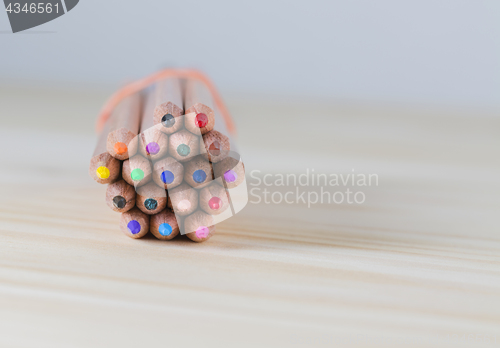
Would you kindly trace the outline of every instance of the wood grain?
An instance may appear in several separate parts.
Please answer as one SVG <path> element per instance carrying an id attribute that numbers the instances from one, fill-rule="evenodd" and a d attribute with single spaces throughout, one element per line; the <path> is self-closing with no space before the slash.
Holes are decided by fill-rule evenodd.
<path id="1" fill-rule="evenodd" d="M 378 172 L 380 185 L 365 188 L 366 201 L 363 205 L 341 204 L 249 204 L 241 213 L 217 225 L 217 233 L 205 243 L 194 243 L 181 235 L 170 241 L 160 241 L 149 234 L 138 241 L 127 237 L 118 229 L 119 216 L 105 205 L 105 187 L 90 180 L 86 169 L 95 139 L 89 136 L 39 129 L 27 130 L 22 123 L 0 128 L 0 144 L 5 148 L 21 137 L 34 143 L 17 143 L 17 151 L 33 154 L 29 161 L 13 152 L 2 152 L 2 164 L 17 171 L 0 172 L 0 319 L 0 347 L 194 347 L 256 347 L 496 347 L 500 340 L 500 219 L 498 150 L 500 121 L 487 115 L 383 109 L 333 108 L 320 130 L 306 127 L 299 122 L 304 110 L 299 106 L 288 109 L 283 104 L 273 108 L 253 103 L 232 106 L 240 121 L 240 144 L 250 188 L 266 188 L 248 175 L 254 170 L 261 170 L 259 176 L 280 171 L 302 173 L 313 166 L 317 172 Z M 270 121 L 282 112 L 294 127 L 275 140 L 280 121 Z M 49 115 L 59 96 L 55 92 L 51 103 L 45 99 L 37 105 L 38 115 Z M 251 146 L 255 133 L 252 123 L 261 125 L 260 145 Z M 310 141 L 306 145 L 294 143 L 300 133 Z M 9 93 L 1 101 L 7 111 L 11 109 Z M 72 140 L 71 150 L 61 149 L 59 144 Z M 286 192 L 295 187 L 286 186 L 272 190 Z M 474 340 L 488 336 L 490 344 Z M 76 96 L 73 110 L 80 110 Z M 255 117 L 247 125 L 246 114 Z"/>

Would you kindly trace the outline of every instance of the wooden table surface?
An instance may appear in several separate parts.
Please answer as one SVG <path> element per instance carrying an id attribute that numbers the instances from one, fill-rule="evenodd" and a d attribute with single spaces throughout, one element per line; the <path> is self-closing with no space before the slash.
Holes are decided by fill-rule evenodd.
<path id="1" fill-rule="evenodd" d="M 320 173 L 377 173 L 379 185 L 362 188 L 366 196 L 365 204 L 272 204 L 256 203 L 256 195 L 242 212 L 217 226 L 217 235 L 206 243 L 196 244 L 183 237 L 166 243 L 149 236 L 139 241 L 125 237 L 118 228 L 119 216 L 104 205 L 104 188 L 87 177 L 88 163 L 94 146 L 93 121 L 106 93 L 70 90 L 4 87 L 0 92 L 2 162 L 0 205 L 0 347 L 311 347 L 423 347 L 500 346 L 500 155 L 500 119 L 488 111 L 390 107 L 381 105 L 361 106 L 283 100 L 248 102 L 231 99 L 229 104 L 239 128 L 238 145 L 249 174 L 305 173 L 308 168 Z M 269 188 L 283 193 L 297 189 L 292 185 Z M 256 180 L 248 177 L 249 188 L 263 189 Z"/>

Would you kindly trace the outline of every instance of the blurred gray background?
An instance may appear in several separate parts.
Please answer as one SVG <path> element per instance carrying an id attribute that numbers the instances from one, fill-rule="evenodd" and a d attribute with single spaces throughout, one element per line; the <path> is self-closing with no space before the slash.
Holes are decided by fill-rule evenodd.
<path id="1" fill-rule="evenodd" d="M 500 0 L 430 0 L 408 1 L 395 0 L 323 1 L 237 1 L 215 0 L 210 1 L 108 0 L 81 0 L 75 9 L 60 18 L 28 31 L 16 34 L 11 33 L 6 13 L 0 13 L 0 84 L 7 86 L 15 84 L 53 84 L 111 89 L 163 67 L 197 67 L 207 72 L 225 96 L 282 96 L 308 99 L 408 103 L 494 109 L 500 109 Z"/>

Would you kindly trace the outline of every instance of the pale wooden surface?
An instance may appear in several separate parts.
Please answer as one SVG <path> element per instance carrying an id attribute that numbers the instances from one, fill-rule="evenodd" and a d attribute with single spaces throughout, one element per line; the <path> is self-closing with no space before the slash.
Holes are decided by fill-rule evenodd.
<path id="1" fill-rule="evenodd" d="M 389 347 L 500 346 L 500 287 L 499 120 L 488 113 L 409 111 L 376 107 L 311 107 L 307 104 L 286 108 L 275 103 L 247 104 L 234 102 L 231 106 L 239 127 L 240 150 L 248 170 L 257 169 L 264 173 L 302 172 L 308 167 L 324 173 L 355 171 L 380 174 L 380 185 L 366 190 L 367 200 L 363 205 L 277 205 L 249 204 L 240 214 L 218 225 L 218 234 L 207 243 L 195 244 L 184 238 L 165 243 L 152 237 L 135 241 L 122 235 L 118 228 L 119 215 L 110 210 L 104 202 L 105 187 L 96 184 L 88 177 L 87 168 L 95 140 L 91 135 L 94 115 L 106 94 L 2 89 L 0 96 L 2 160 L 0 207 L 0 347 L 230 347 L 281 346 Z M 493 342 L 463 342 L 463 335 L 488 335 Z M 447 335 L 459 335 L 454 342 L 446 342 Z M 289 122 L 286 130 L 281 128 L 284 118 Z M 20 113 L 17 108 L 21 100 L 25 103 Z"/>

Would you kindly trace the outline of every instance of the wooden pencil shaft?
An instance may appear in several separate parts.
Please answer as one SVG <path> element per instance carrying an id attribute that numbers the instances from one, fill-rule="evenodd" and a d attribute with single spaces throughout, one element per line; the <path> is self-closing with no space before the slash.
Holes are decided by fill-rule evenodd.
<path id="1" fill-rule="evenodd" d="M 137 188 L 136 206 L 143 212 L 149 215 L 153 215 L 158 213 L 166 207 L 167 203 L 167 194 L 165 189 L 158 186 L 153 182 L 147 184 Z"/>
<path id="2" fill-rule="evenodd" d="M 184 182 L 185 182 L 194 188 L 202 188 L 208 185 L 213 179 L 213 171 L 211 163 L 202 156 L 204 155 L 199 155 L 194 157 L 189 161 L 184 164 Z"/>
<path id="3" fill-rule="evenodd" d="M 225 188 L 218 184 L 218 183 L 214 181 L 204 188 L 199 191 L 199 206 L 202 210 L 208 214 L 213 215 L 217 215 L 222 213 L 229 208 L 230 204 L 229 195 Z"/>
<path id="4" fill-rule="evenodd" d="M 176 133 L 169 136 L 169 143 L 168 154 L 174 158 L 178 161 L 183 162 L 189 161 L 193 157 L 199 154 L 200 146 L 200 142 L 199 137 L 188 131 L 184 129 Z"/>
<path id="5" fill-rule="evenodd" d="M 184 117 L 185 128 L 194 134 L 199 135 L 204 134 L 210 131 L 214 128 L 215 122 L 213 98 L 210 92 L 202 82 L 192 79 L 186 79 L 184 83 L 184 99 L 185 119 Z"/>
<path id="6" fill-rule="evenodd" d="M 185 216 L 190 214 L 196 210 L 198 206 L 198 192 L 194 189 L 185 183 L 183 183 L 175 188 L 168 191 L 168 207 L 172 209 L 176 216 Z"/>
<path id="7" fill-rule="evenodd" d="M 98 138 L 98 140 L 89 165 L 89 175 L 97 182 L 101 184 L 108 184 L 114 182 L 119 178 L 120 172 L 121 162 L 110 155 L 107 151 L 106 145 L 107 139 L 107 133 L 108 135 L 111 123 L 107 122 Z"/>
<path id="8" fill-rule="evenodd" d="M 149 230 L 149 215 L 144 213 L 136 207 L 135 207 L 130 210 L 126 212 L 121 214 L 119 226 L 123 233 L 128 236 L 135 239 L 140 238 L 147 234 Z"/>
<path id="9" fill-rule="evenodd" d="M 127 183 L 123 179 L 108 185 L 106 192 L 106 202 L 109 207 L 113 210 L 120 213 L 127 212 L 135 206 L 136 198 L 136 193 L 135 188 Z"/>
<path id="10" fill-rule="evenodd" d="M 215 229 L 214 221 L 212 216 L 202 211 L 198 210 L 185 218 L 184 223 L 183 230 L 181 230 L 181 234 L 186 234 L 188 238 L 196 242 L 203 242 L 207 240 L 213 236 Z"/>
<path id="11" fill-rule="evenodd" d="M 107 153 L 107 137 L 110 131 L 111 124 L 109 118 L 108 120 L 105 124 L 100 134 L 99 134 L 95 149 L 93 153 L 92 157 L 95 157 L 102 154 Z"/>
<path id="12" fill-rule="evenodd" d="M 152 170 L 150 162 L 147 159 L 140 155 L 136 155 L 123 162 L 122 176 L 125 181 L 136 188 L 148 183 L 152 177 Z"/>
<path id="13" fill-rule="evenodd" d="M 180 185 L 183 181 L 184 173 L 184 169 L 183 165 L 172 157 L 169 156 L 156 162 L 155 163 L 153 169 L 153 179 L 156 184 L 161 187 L 165 189 L 172 189 Z"/>
<path id="14" fill-rule="evenodd" d="M 153 114 L 155 107 L 154 103 L 155 103 L 154 91 L 153 87 L 148 87 L 144 92 L 144 100 L 142 112 L 143 118 L 142 116 L 140 127 L 140 133 L 141 133 L 150 128 L 154 126 Z"/>
<path id="15" fill-rule="evenodd" d="M 154 89 L 152 88 L 148 88 L 145 93 L 145 100 L 143 110 L 143 115 L 140 130 L 139 142 L 138 143 L 140 153 L 148 159 L 155 160 L 165 156 L 168 150 L 168 135 L 161 131 L 162 125 L 155 125 L 153 121 L 153 115 L 155 106 Z"/>
<path id="16" fill-rule="evenodd" d="M 166 208 L 160 212 L 150 217 L 150 230 L 153 235 L 158 239 L 163 240 L 170 240 L 179 234 L 179 226 L 176 218 L 174 213 L 170 209 Z"/>
<path id="17" fill-rule="evenodd" d="M 142 97 L 140 93 L 135 93 L 123 99 L 113 111 L 109 119 L 110 124 L 109 126 L 107 138 L 107 151 L 114 157 L 121 160 L 124 160 L 130 157 L 134 153 L 130 153 L 129 148 L 130 143 L 138 133 L 142 114 Z"/>
<path id="18" fill-rule="evenodd" d="M 206 159 L 213 163 L 219 162 L 228 156 L 231 149 L 230 144 L 229 138 L 223 134 L 215 130 L 211 130 L 211 131 L 203 135 L 201 139 L 200 149 L 200 153 L 203 153 Z"/>
<path id="19" fill-rule="evenodd" d="M 182 116 L 184 113 L 181 86 L 180 80 L 176 78 L 172 78 L 157 82 L 153 87 L 153 92 L 151 93 L 154 100 L 153 104 L 154 106 L 153 119 L 154 125 L 161 125 L 160 130 L 167 134 L 173 134 L 182 128 L 184 124 L 184 117 Z"/>

